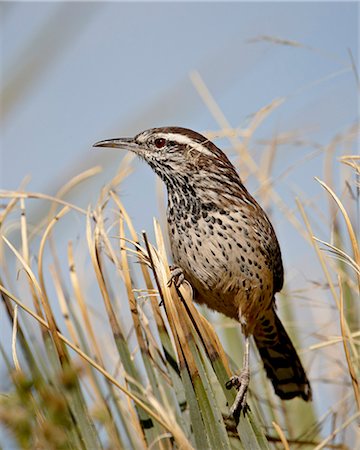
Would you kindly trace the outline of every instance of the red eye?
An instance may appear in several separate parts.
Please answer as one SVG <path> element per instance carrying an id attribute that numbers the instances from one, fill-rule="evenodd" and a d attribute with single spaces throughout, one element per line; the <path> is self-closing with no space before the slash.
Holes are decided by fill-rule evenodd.
<path id="1" fill-rule="evenodd" d="M 159 148 L 159 149 L 164 147 L 166 143 L 166 140 L 163 138 L 156 138 L 154 142 L 156 147 Z"/>

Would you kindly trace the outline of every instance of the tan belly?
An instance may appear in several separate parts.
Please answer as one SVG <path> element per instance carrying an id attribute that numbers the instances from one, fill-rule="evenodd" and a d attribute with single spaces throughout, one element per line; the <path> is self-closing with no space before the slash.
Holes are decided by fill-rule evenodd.
<path id="1" fill-rule="evenodd" d="M 259 284 L 252 284 L 250 280 L 239 280 L 239 282 L 234 284 L 234 289 L 230 291 L 225 291 L 221 288 L 208 289 L 201 283 L 190 275 L 185 273 L 185 277 L 190 283 L 194 290 L 194 300 L 200 304 L 204 304 L 211 309 L 221 313 L 240 322 L 243 326 L 245 334 L 252 334 L 254 329 L 257 325 L 258 319 L 264 312 L 272 307 L 273 301 L 272 289 L 260 289 Z"/>

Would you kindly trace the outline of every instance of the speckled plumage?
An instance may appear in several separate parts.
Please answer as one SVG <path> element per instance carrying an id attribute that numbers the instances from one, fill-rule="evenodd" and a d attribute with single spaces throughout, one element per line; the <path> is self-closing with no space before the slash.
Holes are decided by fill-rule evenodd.
<path id="1" fill-rule="evenodd" d="M 168 222 L 172 252 L 175 264 L 182 268 L 186 278 L 196 290 L 195 298 L 198 303 L 205 303 L 211 308 L 242 322 L 245 333 L 252 334 L 258 318 L 262 311 L 271 307 L 273 300 L 274 279 L 273 272 L 275 264 L 270 250 L 273 231 L 271 226 L 265 217 L 255 217 L 252 212 L 256 207 L 251 204 L 238 202 L 224 209 L 218 201 L 202 203 L 195 188 L 196 195 L 182 206 L 169 194 Z M 198 214 L 192 215 L 191 202 L 196 202 Z M 202 198 L 207 198 L 205 192 Z"/>
<path id="2" fill-rule="evenodd" d="M 167 127 L 146 130 L 132 139 L 102 141 L 97 145 L 125 148 L 133 151 L 146 161 L 165 183 L 168 191 L 168 209 L 167 214 L 169 233 L 174 262 L 184 273 L 194 290 L 195 300 L 240 322 L 245 336 L 253 335 L 263 361 L 268 376 L 271 380 L 278 395 L 284 399 L 299 396 L 306 400 L 311 399 L 311 389 L 300 360 L 287 334 L 275 312 L 275 294 L 283 287 L 283 269 L 279 245 L 273 228 L 266 214 L 246 189 L 235 169 L 223 152 L 203 136 L 193 131 L 176 127 Z"/>

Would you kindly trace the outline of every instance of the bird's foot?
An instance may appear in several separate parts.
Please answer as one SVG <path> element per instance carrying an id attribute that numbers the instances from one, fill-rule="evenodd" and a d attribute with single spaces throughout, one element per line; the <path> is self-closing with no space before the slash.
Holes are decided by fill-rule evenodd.
<path id="1" fill-rule="evenodd" d="M 174 283 L 175 287 L 179 288 L 184 281 L 185 279 L 184 273 L 182 269 L 180 267 L 176 266 L 170 266 L 170 270 L 171 274 L 169 279 L 167 283 L 168 288 L 169 287 Z"/>
<path id="2" fill-rule="evenodd" d="M 239 376 L 232 376 L 226 384 L 226 388 L 230 389 L 234 386 L 238 391 L 234 402 L 230 409 L 231 414 L 234 418 L 238 420 L 242 411 L 244 415 L 250 409 L 246 401 L 247 393 L 248 388 L 250 379 L 250 373 L 248 369 L 243 369 Z"/>

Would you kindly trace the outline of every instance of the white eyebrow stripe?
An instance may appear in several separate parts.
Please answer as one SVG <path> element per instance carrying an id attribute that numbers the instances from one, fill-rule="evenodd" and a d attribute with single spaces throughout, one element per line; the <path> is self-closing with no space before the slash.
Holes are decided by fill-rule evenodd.
<path id="1" fill-rule="evenodd" d="M 142 143 L 146 141 L 148 137 L 151 133 L 151 130 L 147 130 L 141 133 L 137 136 L 138 141 L 142 142 Z"/>
<path id="2" fill-rule="evenodd" d="M 178 144 L 183 144 L 188 145 L 195 149 L 200 153 L 210 156 L 214 156 L 213 153 L 202 144 L 194 141 L 194 140 L 182 134 L 176 133 L 158 133 L 157 135 L 158 137 L 163 138 L 169 141 L 174 141 L 180 143 Z"/>

